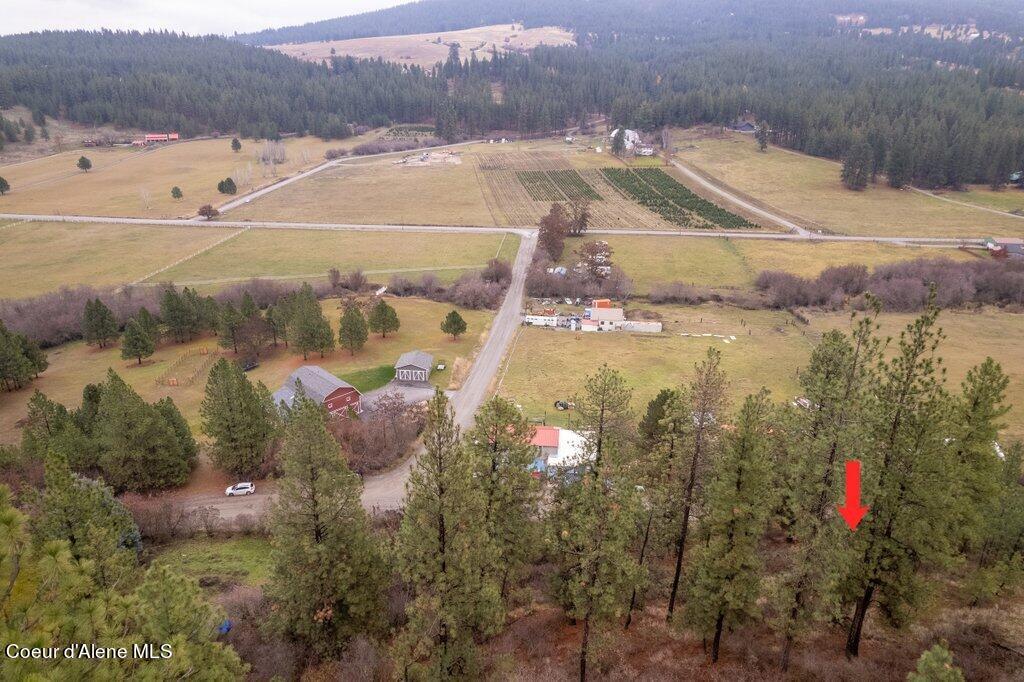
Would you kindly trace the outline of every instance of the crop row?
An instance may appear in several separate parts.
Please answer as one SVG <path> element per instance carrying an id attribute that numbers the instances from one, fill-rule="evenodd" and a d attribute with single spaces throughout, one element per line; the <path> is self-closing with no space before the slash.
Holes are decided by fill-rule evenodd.
<path id="1" fill-rule="evenodd" d="M 519 171 L 515 174 L 533 201 L 551 202 L 564 200 L 564 196 L 545 171 Z"/>
<path id="2" fill-rule="evenodd" d="M 581 176 L 576 170 L 556 170 L 548 172 L 548 176 L 561 191 L 567 199 L 571 200 L 584 198 L 593 201 L 598 201 L 602 200 L 601 195 L 589 184 Z"/>
<path id="3" fill-rule="evenodd" d="M 620 168 L 604 168 L 600 171 L 610 183 L 630 197 L 635 202 L 657 214 L 669 222 L 682 226 L 688 226 L 692 223 L 690 215 L 656 190 L 630 169 Z"/>
<path id="4" fill-rule="evenodd" d="M 635 171 L 646 183 L 667 199 L 676 205 L 701 217 L 711 223 L 727 228 L 747 228 L 756 227 L 747 220 L 708 201 L 697 195 L 658 168 L 642 168 Z"/>

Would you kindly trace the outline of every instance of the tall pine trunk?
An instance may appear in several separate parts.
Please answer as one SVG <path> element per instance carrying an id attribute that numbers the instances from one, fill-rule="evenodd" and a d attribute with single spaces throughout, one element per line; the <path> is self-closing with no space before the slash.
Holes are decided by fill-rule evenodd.
<path id="1" fill-rule="evenodd" d="M 638 566 L 643 567 L 653 519 L 654 512 L 653 508 L 649 513 L 641 546 L 638 559 Z M 624 625 L 624 630 L 630 627 L 634 610 L 636 606 L 638 594 L 638 589 L 634 585 L 626 621 Z"/>
<path id="2" fill-rule="evenodd" d="M 589 643 L 590 627 L 590 614 L 588 612 L 583 621 L 583 630 L 580 657 L 580 682 L 586 682 L 587 676 L 587 663 Z"/>
<path id="3" fill-rule="evenodd" d="M 724 613 L 720 612 L 716 621 L 716 627 L 712 645 L 712 653 L 711 657 L 712 663 L 716 663 L 719 657 L 721 638 L 724 625 Z"/>
<path id="4" fill-rule="evenodd" d="M 875 587 L 874 583 L 869 583 L 864 593 L 858 602 L 856 608 L 849 630 L 846 646 L 846 655 L 848 659 L 859 656 L 859 646 L 861 638 L 864 621 L 872 600 Z"/>

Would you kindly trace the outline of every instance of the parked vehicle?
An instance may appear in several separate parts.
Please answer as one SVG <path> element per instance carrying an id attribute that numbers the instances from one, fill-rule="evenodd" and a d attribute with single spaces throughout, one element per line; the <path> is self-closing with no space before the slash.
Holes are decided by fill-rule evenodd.
<path id="1" fill-rule="evenodd" d="M 254 484 L 250 482 L 240 482 L 228 487 L 225 491 L 226 496 L 250 495 L 255 493 L 256 489 Z"/>

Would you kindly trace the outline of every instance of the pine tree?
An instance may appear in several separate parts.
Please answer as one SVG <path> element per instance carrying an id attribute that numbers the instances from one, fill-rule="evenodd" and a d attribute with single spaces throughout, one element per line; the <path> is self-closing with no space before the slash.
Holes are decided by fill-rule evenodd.
<path id="1" fill-rule="evenodd" d="M 135 319 L 146 334 L 153 340 L 154 344 L 159 343 L 161 335 L 160 328 L 158 320 L 154 317 L 146 307 L 140 307 Z"/>
<path id="2" fill-rule="evenodd" d="M 292 302 L 292 308 L 288 324 L 288 337 L 292 351 L 303 354 L 303 360 L 308 359 L 309 352 L 316 350 L 322 353 L 333 348 L 334 344 L 333 333 L 316 297 L 308 283 L 304 283 Z"/>
<path id="3" fill-rule="evenodd" d="M 99 298 L 86 302 L 82 326 L 83 336 L 88 344 L 97 344 L 102 349 L 109 343 L 116 339 L 118 335 L 118 327 L 117 322 L 112 312 Z"/>
<path id="4" fill-rule="evenodd" d="M 832 500 L 842 499 L 843 468 L 845 459 L 863 459 L 862 450 L 869 434 L 866 429 L 871 402 L 871 391 L 875 383 L 874 371 L 881 345 L 874 335 L 876 326 L 873 315 L 862 319 L 855 325 L 851 338 L 838 331 L 828 331 L 812 353 L 808 366 L 799 376 L 806 407 L 791 408 L 783 425 L 786 460 L 779 468 L 788 468 L 790 472 L 787 494 L 793 521 L 788 533 L 797 547 L 790 565 L 783 573 L 776 596 L 778 617 L 776 626 L 784 638 L 781 668 L 788 670 L 791 651 L 796 640 L 816 623 L 829 618 L 835 598 L 833 586 L 840 567 L 852 560 L 847 549 L 848 528 L 833 514 Z"/>
<path id="5" fill-rule="evenodd" d="M 47 363 L 45 356 L 39 348 L 23 336 L 9 331 L 0 320 L 0 384 L 7 390 L 15 390 L 23 386 L 30 381 L 31 377 L 46 369 Z"/>
<path id="6" fill-rule="evenodd" d="M 237 193 L 237 187 L 232 178 L 228 177 L 218 182 L 217 189 L 219 193 L 233 195 Z"/>
<path id="7" fill-rule="evenodd" d="M 859 191 L 867 187 L 872 173 L 873 153 L 869 144 L 862 138 L 858 138 L 851 147 L 844 160 L 841 175 L 844 186 L 849 189 Z"/>
<path id="8" fill-rule="evenodd" d="M 969 574 L 967 589 L 972 599 L 972 605 L 987 604 L 1005 592 L 1016 588 L 1024 582 L 1024 485 L 1022 475 L 1024 468 L 1024 444 L 1017 440 L 1006 449 L 996 492 L 984 505 L 982 533 L 976 568 Z"/>
<path id="9" fill-rule="evenodd" d="M 889 185 L 894 188 L 900 189 L 910 182 L 913 172 L 913 152 L 909 142 L 900 137 L 895 142 L 889 152 L 885 170 Z"/>
<path id="10" fill-rule="evenodd" d="M 473 460 L 474 474 L 482 489 L 484 500 L 483 522 L 490 544 L 489 565 L 484 569 L 492 581 L 500 585 L 500 593 L 503 599 L 507 598 L 509 585 L 514 583 L 533 554 L 537 543 L 538 486 L 528 468 L 534 459 L 534 448 L 531 443 L 533 429 L 512 401 L 494 396 L 481 406 L 475 417 L 475 423 L 464 439 L 468 454 Z"/>
<path id="11" fill-rule="evenodd" d="M 81 156 L 77 162 L 77 167 L 84 172 L 88 172 L 92 167 L 92 162 L 86 156 Z"/>
<path id="12" fill-rule="evenodd" d="M 183 193 L 179 186 L 173 186 L 170 192 L 172 199 L 179 200 L 183 198 Z"/>
<path id="13" fill-rule="evenodd" d="M 271 401 L 266 399 L 265 391 L 253 385 L 237 365 L 222 358 L 212 367 L 206 386 L 204 399 L 200 409 L 203 432 L 212 440 L 210 457 L 218 467 L 238 477 L 249 477 L 259 472 L 268 448 L 277 431 L 276 411 Z"/>
<path id="14" fill-rule="evenodd" d="M 388 575 L 361 501 L 362 487 L 358 476 L 349 469 L 326 425 L 322 407 L 301 396 L 295 403 L 285 430 L 280 458 L 285 475 L 280 480 L 278 496 L 270 512 L 273 572 L 267 592 L 273 606 L 272 621 L 279 631 L 299 641 L 304 649 L 325 657 L 340 656 L 348 641 L 357 634 L 382 632 L 382 599 Z"/>
<path id="15" fill-rule="evenodd" d="M 445 395 L 438 390 L 428 403 L 422 453 L 417 459 L 407 485 L 406 509 L 398 535 L 397 557 L 400 574 L 412 589 L 413 599 L 407 608 L 408 624 L 396 642 L 396 657 L 402 677 L 443 679 L 476 677 L 478 670 L 474 633 L 492 634 L 503 619 L 499 587 L 488 572 L 489 559 L 487 530 L 483 522 L 484 496 L 473 478 L 474 459 L 461 444 L 453 412 Z"/>
<path id="16" fill-rule="evenodd" d="M 768 147 L 769 137 L 769 130 L 767 122 L 762 121 L 757 124 L 755 132 L 755 138 L 758 144 L 759 151 L 766 152 Z"/>
<path id="17" fill-rule="evenodd" d="M 919 658 L 915 670 L 907 675 L 907 682 L 963 682 L 965 678 L 961 670 L 954 665 L 952 654 L 944 642 L 933 645 L 930 649 L 923 652 Z"/>
<path id="18" fill-rule="evenodd" d="M 356 351 L 361 350 L 365 344 L 368 337 L 368 327 L 366 319 L 357 305 L 348 305 L 339 321 L 338 344 L 343 348 L 349 350 L 350 355 L 354 355 Z"/>
<path id="19" fill-rule="evenodd" d="M 852 544 L 857 560 L 851 563 L 842 577 L 841 593 L 847 603 L 855 603 L 846 645 L 847 656 L 857 656 L 865 617 L 877 598 L 883 618 L 896 626 L 906 622 L 921 598 L 923 585 L 918 573 L 924 567 L 944 564 L 952 552 L 951 539 L 956 510 L 951 494 L 955 491 L 958 469 L 948 436 L 950 407 L 939 370 L 940 360 L 934 355 L 942 334 L 935 327 L 938 310 L 932 306 L 901 334 L 896 355 L 882 365 L 872 398 L 874 408 L 862 465 L 864 473 L 864 502 L 871 510 L 854 535 Z"/>
<path id="20" fill-rule="evenodd" d="M 160 314 L 170 333 L 178 343 L 182 343 L 191 340 L 202 328 L 200 313 L 195 304 L 194 298 L 186 293 L 190 290 L 186 289 L 182 292 L 177 291 L 174 287 L 168 287 L 163 294 L 160 305 Z"/>
<path id="21" fill-rule="evenodd" d="M 620 157 L 625 151 L 625 126 L 620 126 L 612 137 L 611 148 L 612 153 Z"/>
<path id="22" fill-rule="evenodd" d="M 723 631 L 760 618 L 761 568 L 758 546 L 764 535 L 772 506 L 772 479 L 769 453 L 770 407 L 767 391 L 747 397 L 737 417 L 734 431 L 726 435 L 722 455 L 713 463 L 707 495 L 707 510 L 700 529 L 704 539 L 694 558 L 684 620 L 704 636 L 712 635 L 711 662 L 718 662 Z"/>
<path id="23" fill-rule="evenodd" d="M 237 137 L 232 139 L 231 143 L 231 147 L 232 151 L 236 153 L 240 151 L 242 147 L 241 143 Z"/>
<path id="24" fill-rule="evenodd" d="M 7 193 L 11 191 L 11 187 L 8 181 L 4 178 L 0 176 L 0 197 Z"/>
<path id="25" fill-rule="evenodd" d="M 454 341 L 461 335 L 467 331 L 467 325 L 465 321 L 456 310 L 451 310 L 446 316 L 441 325 L 441 331 L 452 336 Z"/>
<path id="26" fill-rule="evenodd" d="M 136 392 L 111 370 L 101 390 L 101 398 L 96 420 L 97 426 L 97 440 L 101 448 L 100 464 L 105 480 L 117 490 L 136 490 L 143 491 L 183 485 L 187 479 L 192 467 L 193 460 L 183 448 L 183 442 L 177 429 L 156 407 L 146 404 Z"/>
<path id="27" fill-rule="evenodd" d="M 387 334 L 397 332 L 400 327 L 400 321 L 394 308 L 387 303 L 384 299 L 380 299 L 372 309 L 368 319 L 368 326 L 370 331 L 374 333 L 380 333 L 382 338 L 386 338 Z"/>
<path id="28" fill-rule="evenodd" d="M 220 309 L 218 324 L 218 344 L 222 347 L 232 349 L 235 354 L 238 354 L 238 349 L 240 337 L 240 331 L 245 321 L 243 316 L 229 300 Z"/>
<path id="29" fill-rule="evenodd" d="M 585 681 L 593 645 L 592 636 L 600 632 L 615 618 L 623 614 L 629 596 L 643 581 L 643 573 L 631 551 L 640 509 L 635 480 L 630 475 L 627 459 L 633 436 L 629 408 L 630 392 L 617 372 L 604 365 L 586 381 L 584 395 L 576 399 L 580 415 L 580 428 L 585 437 L 585 459 L 578 468 L 583 471 L 578 479 L 564 481 L 557 487 L 548 522 L 549 542 L 553 548 L 558 570 L 556 585 L 558 598 L 570 616 L 582 625 L 579 665 L 580 679 Z"/>
<path id="30" fill-rule="evenodd" d="M 687 440 L 679 459 L 680 466 L 674 470 L 674 486 L 677 491 L 678 518 L 674 519 L 679 529 L 675 534 L 674 544 L 675 566 L 666 618 L 672 620 L 682 572 L 683 560 L 691 517 L 702 501 L 702 482 L 708 462 L 714 459 L 720 446 L 721 419 L 726 407 L 727 379 L 720 368 L 721 352 L 709 347 L 704 361 L 695 367 L 695 376 L 685 391 L 681 391 L 678 399 L 666 408 L 666 419 L 672 419 L 679 434 L 686 434 Z"/>
<path id="31" fill-rule="evenodd" d="M 141 365 L 143 358 L 150 357 L 155 351 L 155 345 L 153 340 L 136 319 L 130 319 L 125 328 L 121 351 L 122 359 L 128 360 L 133 358 L 137 359 L 137 364 Z"/>

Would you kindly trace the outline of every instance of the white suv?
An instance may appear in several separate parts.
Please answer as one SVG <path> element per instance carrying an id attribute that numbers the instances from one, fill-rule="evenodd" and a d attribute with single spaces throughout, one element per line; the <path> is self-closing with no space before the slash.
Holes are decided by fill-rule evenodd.
<path id="1" fill-rule="evenodd" d="M 253 483 L 249 482 L 241 482 L 229 487 L 225 491 L 226 496 L 249 495 L 255 493 L 255 487 Z"/>

